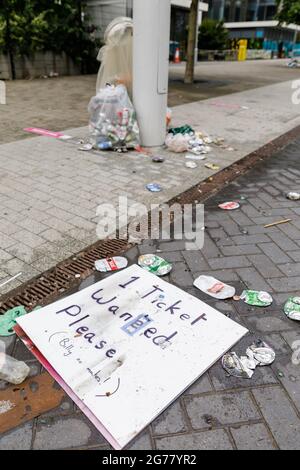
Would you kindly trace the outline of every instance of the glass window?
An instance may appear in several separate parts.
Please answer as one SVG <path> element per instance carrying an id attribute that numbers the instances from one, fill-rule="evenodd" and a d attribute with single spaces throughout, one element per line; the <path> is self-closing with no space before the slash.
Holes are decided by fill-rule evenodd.
<path id="1" fill-rule="evenodd" d="M 248 2 L 247 10 L 246 15 L 246 21 L 257 21 L 258 11 L 259 4 L 259 0 L 253 0 Z"/>
<path id="2" fill-rule="evenodd" d="M 267 6 L 266 9 L 265 19 L 268 20 L 273 20 L 276 14 L 277 10 L 276 6 L 270 5 L 271 6 Z"/>
<path id="3" fill-rule="evenodd" d="M 258 21 L 263 21 L 265 18 L 265 6 L 263 5 L 258 7 L 257 18 Z"/>
<path id="4" fill-rule="evenodd" d="M 226 21 L 226 22 L 230 21 L 230 4 L 231 4 L 230 0 L 226 0 L 225 4 L 224 13 L 224 21 Z"/>
<path id="5" fill-rule="evenodd" d="M 235 6 L 235 8 L 234 21 L 237 22 L 241 21 L 241 1 L 239 0 L 237 0 Z"/>
<path id="6" fill-rule="evenodd" d="M 233 21 L 260 21 L 273 20 L 277 10 L 276 4 L 276 0 L 208 0 L 209 6 L 208 17 L 218 20 Z M 246 2 L 246 9 L 244 6 Z"/>

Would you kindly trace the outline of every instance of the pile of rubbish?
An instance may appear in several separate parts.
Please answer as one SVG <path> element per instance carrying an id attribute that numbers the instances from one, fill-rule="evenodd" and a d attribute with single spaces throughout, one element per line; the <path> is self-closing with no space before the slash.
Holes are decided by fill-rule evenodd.
<path id="1" fill-rule="evenodd" d="M 214 142 L 210 137 L 200 132 L 196 132 L 188 125 L 177 128 L 170 128 L 167 135 L 165 143 L 169 150 L 176 153 L 180 153 L 188 151 L 196 155 L 203 155 L 208 154 L 212 149 L 208 146 Z"/>
<path id="2" fill-rule="evenodd" d="M 104 88 L 100 89 L 97 95 L 91 99 L 88 109 L 90 116 L 90 122 L 89 126 L 90 132 L 90 143 L 91 147 L 86 149 L 94 148 L 101 150 L 114 150 L 120 152 L 126 152 L 130 149 L 134 149 L 140 145 L 140 134 L 135 111 L 124 85 L 108 85 Z"/>

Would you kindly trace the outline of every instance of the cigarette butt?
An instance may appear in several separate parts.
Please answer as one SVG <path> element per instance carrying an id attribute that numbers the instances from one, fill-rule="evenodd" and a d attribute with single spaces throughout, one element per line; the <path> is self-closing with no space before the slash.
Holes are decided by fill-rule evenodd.
<path id="1" fill-rule="evenodd" d="M 283 220 L 269 224 L 264 226 L 264 228 L 268 228 L 279 225 L 288 223 L 292 221 L 292 219 L 287 219 Z"/>

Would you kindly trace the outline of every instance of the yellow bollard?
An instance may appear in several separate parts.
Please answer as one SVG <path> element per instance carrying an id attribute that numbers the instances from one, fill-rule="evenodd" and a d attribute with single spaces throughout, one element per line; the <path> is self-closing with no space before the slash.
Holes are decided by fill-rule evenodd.
<path id="1" fill-rule="evenodd" d="M 245 61 L 247 58 L 247 52 L 248 44 L 248 40 L 245 40 L 243 39 L 239 41 L 238 59 L 238 61 Z"/>

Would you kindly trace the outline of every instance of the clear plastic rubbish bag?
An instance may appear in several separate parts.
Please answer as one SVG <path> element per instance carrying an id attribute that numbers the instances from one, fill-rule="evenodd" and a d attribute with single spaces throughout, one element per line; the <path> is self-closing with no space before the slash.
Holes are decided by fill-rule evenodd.
<path id="1" fill-rule="evenodd" d="M 11 383 L 17 385 L 21 383 L 25 380 L 29 373 L 30 369 L 24 362 L 16 360 L 12 357 L 5 354 L 5 343 L 2 341 L 0 341 L 0 380 Z"/>
<path id="2" fill-rule="evenodd" d="M 133 149 L 140 145 L 140 134 L 135 111 L 126 89 L 125 85 L 111 86 L 108 85 L 104 88 L 100 89 L 97 95 L 91 99 L 88 109 L 90 116 L 90 140 L 94 147 L 100 150 L 111 150 L 109 149 L 120 150 Z"/>
<path id="3" fill-rule="evenodd" d="M 120 84 L 124 84 L 126 87 L 130 96 L 132 97 L 132 93 L 133 47 L 133 21 L 131 18 L 123 17 L 118 17 L 109 24 L 105 32 L 104 39 L 105 44 L 100 50 L 97 58 L 101 65 L 98 74 L 96 89 L 96 94 L 108 84 L 116 85 Z"/>

